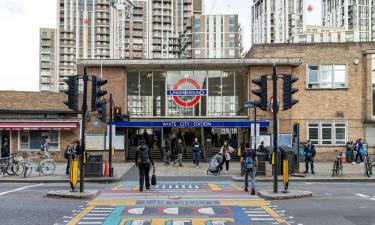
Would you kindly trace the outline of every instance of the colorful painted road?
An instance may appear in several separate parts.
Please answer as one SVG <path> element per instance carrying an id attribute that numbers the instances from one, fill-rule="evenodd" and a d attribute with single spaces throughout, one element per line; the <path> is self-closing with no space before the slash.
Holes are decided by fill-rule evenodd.
<path id="1" fill-rule="evenodd" d="M 160 182 L 149 191 L 141 192 L 138 191 L 138 186 L 136 182 L 123 182 L 115 184 L 111 189 L 105 190 L 95 199 L 87 204 L 87 207 L 69 221 L 66 221 L 68 225 L 90 225 L 94 224 L 115 225 L 222 225 L 240 224 L 242 225 L 281 224 L 290 224 L 285 218 L 284 212 L 275 210 L 264 200 L 243 191 L 238 184 L 230 182 Z"/>

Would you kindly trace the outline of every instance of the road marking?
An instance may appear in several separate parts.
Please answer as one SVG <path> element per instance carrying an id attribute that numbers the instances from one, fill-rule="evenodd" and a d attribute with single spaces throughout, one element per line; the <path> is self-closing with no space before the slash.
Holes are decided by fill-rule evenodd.
<path id="1" fill-rule="evenodd" d="M 86 224 L 82 222 L 78 222 L 96 207 L 94 206 L 88 206 L 86 209 L 81 212 L 74 218 L 68 223 L 65 225 L 74 225 L 78 223 L 79 224 Z"/>
<path id="2" fill-rule="evenodd" d="M 276 219 L 270 218 L 251 218 L 252 221 L 273 221 Z"/>
<path id="3" fill-rule="evenodd" d="M 20 191 L 25 189 L 34 187 L 44 185 L 42 184 L 38 184 L 34 185 L 26 186 L 23 187 L 8 191 L 4 192 L 2 192 L 1 191 L 0 196 L 15 192 Z"/>
<path id="4" fill-rule="evenodd" d="M 262 211 L 245 211 L 245 213 L 252 213 L 263 214 L 266 212 Z"/>
<path id="5" fill-rule="evenodd" d="M 89 216 L 108 216 L 109 214 L 110 213 L 104 214 L 94 213 L 90 213 L 86 215 Z"/>
<path id="6" fill-rule="evenodd" d="M 270 217 L 270 215 L 266 214 L 261 214 L 263 215 L 257 214 L 248 214 L 248 216 L 253 217 Z"/>
<path id="7" fill-rule="evenodd" d="M 370 200 L 374 200 L 375 202 L 375 198 L 370 198 Z"/>
<path id="8" fill-rule="evenodd" d="M 77 224 L 102 224 L 102 222 L 80 222 Z"/>
<path id="9" fill-rule="evenodd" d="M 367 197 L 365 198 L 371 197 L 366 195 L 356 193 L 355 195 L 359 196 L 360 197 Z"/>
<path id="10" fill-rule="evenodd" d="M 103 220 L 107 217 L 87 217 L 87 216 L 82 219 L 86 220 Z"/>

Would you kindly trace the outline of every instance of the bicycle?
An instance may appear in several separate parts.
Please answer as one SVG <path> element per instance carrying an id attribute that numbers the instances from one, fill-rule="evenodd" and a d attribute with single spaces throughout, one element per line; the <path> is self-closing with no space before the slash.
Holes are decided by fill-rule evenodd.
<path id="1" fill-rule="evenodd" d="M 372 174 L 372 167 L 373 167 L 372 163 L 368 154 L 368 153 L 367 151 L 364 155 L 365 158 L 364 163 L 364 170 L 365 176 L 366 174 L 369 178 Z"/>
<path id="2" fill-rule="evenodd" d="M 332 177 L 337 176 L 343 175 L 343 166 L 341 153 L 340 151 L 337 157 L 336 155 L 336 158 L 333 164 L 332 173 Z M 338 152 L 336 149 L 335 152 Z"/>
<path id="3" fill-rule="evenodd" d="M 42 172 L 45 175 L 52 175 L 54 172 L 56 168 L 56 165 L 53 159 L 49 158 L 39 157 L 26 157 L 24 161 L 25 168 L 24 173 L 24 177 L 25 177 L 29 176 L 32 172 L 32 171 L 34 168 L 36 172 L 39 172 L 39 176 L 40 176 Z M 33 158 L 34 159 L 36 159 L 39 158 L 39 162 L 38 163 L 34 162 Z"/>
<path id="4" fill-rule="evenodd" d="M 2 176 L 9 175 L 9 176 L 13 175 L 13 173 L 11 169 L 9 159 L 10 161 L 10 157 L 6 157 L 8 158 L 1 158 L 0 161 L 0 174 L 4 175 Z"/>
<path id="5" fill-rule="evenodd" d="M 9 160 L 9 166 L 11 169 L 13 175 L 21 176 L 22 175 L 24 171 L 24 167 L 23 158 L 21 157 L 16 157 L 16 154 L 11 154 L 11 156 Z"/>

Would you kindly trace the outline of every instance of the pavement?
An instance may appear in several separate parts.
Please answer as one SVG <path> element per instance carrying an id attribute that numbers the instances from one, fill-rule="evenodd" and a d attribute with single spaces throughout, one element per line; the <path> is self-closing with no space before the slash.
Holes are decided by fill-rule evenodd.
<path id="1" fill-rule="evenodd" d="M 39 173 L 32 171 L 31 175 L 25 178 L 17 176 L 3 176 L 5 175 L 0 176 L 0 183 L 69 183 L 69 177 L 66 173 L 66 162 L 56 162 L 56 169 L 53 175 L 39 175 Z M 119 181 L 122 175 L 128 171 L 133 165 L 129 163 L 113 163 L 114 172 L 113 177 L 86 177 L 85 182 L 107 183 Z"/>
<path id="2" fill-rule="evenodd" d="M 244 178 L 240 176 L 240 163 L 233 161 L 230 162 L 230 169 L 228 174 L 222 173 L 218 175 L 207 174 L 208 163 L 202 162 L 199 168 L 197 168 L 190 162 L 186 161 L 183 163 L 184 167 L 172 166 L 166 166 L 160 162 L 155 162 L 156 175 L 162 179 L 170 177 L 185 179 L 187 177 L 193 177 L 197 179 L 213 179 L 220 178 L 223 180 L 231 180 L 241 182 L 243 182 Z M 331 176 L 332 162 L 315 162 L 315 175 L 307 174 L 306 177 L 299 177 L 289 176 L 289 180 L 295 182 L 375 182 L 375 176 L 368 177 L 364 175 L 364 166 L 359 164 L 355 165 L 348 163 L 344 163 L 344 173 L 342 176 L 334 177 Z M 25 178 L 14 176 L 0 176 L 0 182 L 29 183 L 64 183 L 69 181 L 69 177 L 65 173 L 65 162 L 56 162 L 56 170 L 54 174 L 49 176 L 39 175 L 35 171 L 30 176 Z M 114 177 L 93 177 L 85 178 L 85 182 L 114 182 L 118 181 L 127 174 L 132 179 L 137 179 L 138 175 L 138 169 L 135 167 L 133 162 L 128 162 L 124 163 L 113 163 L 114 173 Z M 267 164 L 267 176 L 257 176 L 257 182 L 272 182 L 273 178 L 271 175 L 271 165 Z M 300 171 L 304 171 L 304 163 L 300 163 Z M 280 175 L 278 179 L 282 179 Z"/>

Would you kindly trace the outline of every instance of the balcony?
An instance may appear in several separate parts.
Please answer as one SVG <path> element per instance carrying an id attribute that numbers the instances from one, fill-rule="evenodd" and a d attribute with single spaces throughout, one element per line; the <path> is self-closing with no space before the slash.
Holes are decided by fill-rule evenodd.
<path id="1" fill-rule="evenodd" d="M 41 63 L 41 68 L 44 69 L 50 69 L 51 67 L 50 63 Z"/>

